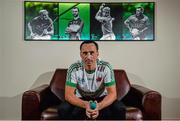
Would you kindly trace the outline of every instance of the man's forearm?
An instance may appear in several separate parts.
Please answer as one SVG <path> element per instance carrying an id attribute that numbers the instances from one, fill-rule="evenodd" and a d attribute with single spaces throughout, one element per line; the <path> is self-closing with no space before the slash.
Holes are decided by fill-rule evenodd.
<path id="1" fill-rule="evenodd" d="M 101 11 L 100 8 L 96 14 L 95 18 L 98 20 L 101 14 Z"/>
<path id="2" fill-rule="evenodd" d="M 146 27 L 140 31 L 142 33 L 148 29 L 148 27 Z"/>
<path id="3" fill-rule="evenodd" d="M 86 106 L 88 103 L 88 101 L 86 101 L 82 100 L 73 94 L 71 95 L 69 95 L 65 96 L 65 100 L 72 104 L 73 105 L 83 108 L 86 108 Z"/>
<path id="4" fill-rule="evenodd" d="M 84 23 L 82 20 L 79 27 L 77 30 L 77 32 L 78 32 L 83 29 Z"/>
<path id="5" fill-rule="evenodd" d="M 112 104 L 117 98 L 116 94 L 109 94 L 105 97 L 104 98 L 100 103 L 99 101 L 99 108 L 98 106 L 99 110 L 101 110 L 106 107 Z"/>
<path id="6" fill-rule="evenodd" d="M 129 30 L 130 31 L 131 31 L 131 27 L 130 27 L 128 19 L 127 21 L 126 19 L 124 23 L 125 25 Z"/>
<path id="7" fill-rule="evenodd" d="M 29 22 L 28 24 L 28 28 L 31 34 L 32 32 L 33 34 L 32 28 Z"/>

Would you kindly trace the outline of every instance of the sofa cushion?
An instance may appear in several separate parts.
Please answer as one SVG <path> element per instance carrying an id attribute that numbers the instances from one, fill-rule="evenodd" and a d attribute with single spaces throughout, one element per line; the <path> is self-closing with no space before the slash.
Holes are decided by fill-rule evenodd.
<path id="1" fill-rule="evenodd" d="M 133 107 L 126 107 L 126 119 L 129 120 L 139 120 L 139 121 L 143 119 L 143 116 L 141 110 L 137 108 Z"/>

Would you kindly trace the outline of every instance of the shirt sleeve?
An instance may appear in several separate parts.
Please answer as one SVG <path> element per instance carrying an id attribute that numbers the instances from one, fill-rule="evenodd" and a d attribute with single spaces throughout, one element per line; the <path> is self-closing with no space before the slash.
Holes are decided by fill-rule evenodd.
<path id="1" fill-rule="evenodd" d="M 66 79 L 66 86 L 75 87 L 77 86 L 77 81 L 75 73 L 73 67 L 72 66 L 68 69 Z"/>
<path id="2" fill-rule="evenodd" d="M 114 72 L 110 64 L 107 64 L 105 68 L 105 74 L 104 83 L 106 87 L 112 86 L 116 84 L 117 83 L 115 83 Z"/>

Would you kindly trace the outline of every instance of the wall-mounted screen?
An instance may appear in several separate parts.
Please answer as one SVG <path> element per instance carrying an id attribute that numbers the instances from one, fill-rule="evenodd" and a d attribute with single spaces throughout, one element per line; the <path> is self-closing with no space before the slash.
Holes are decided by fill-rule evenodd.
<path id="1" fill-rule="evenodd" d="M 131 2 L 109 3 L 97 3 L 77 2 L 79 3 L 71 2 L 64 2 L 30 1 L 24 1 L 24 39 L 27 41 L 78 41 L 91 40 L 98 41 L 96 40 L 103 41 L 153 41 L 155 38 L 154 26 L 155 14 L 154 16 L 155 6 L 155 2 Z"/>

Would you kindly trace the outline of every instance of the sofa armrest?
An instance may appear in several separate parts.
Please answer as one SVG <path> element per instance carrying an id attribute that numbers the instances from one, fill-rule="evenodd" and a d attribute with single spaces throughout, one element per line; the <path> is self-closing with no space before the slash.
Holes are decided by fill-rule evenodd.
<path id="1" fill-rule="evenodd" d="M 34 89 L 29 90 L 23 93 L 22 100 L 22 120 L 31 120 L 36 119 L 36 120 L 40 119 L 41 112 L 40 108 L 40 104 L 42 100 L 44 95 L 45 95 L 45 93 L 49 86 L 47 85 L 43 85 Z"/>
<path id="2" fill-rule="evenodd" d="M 141 102 L 144 118 L 145 119 L 152 120 L 150 119 L 160 120 L 161 118 L 161 94 L 158 92 L 147 88 L 142 86 L 136 85 L 132 85 L 132 89 L 134 90 L 134 94 L 135 92 L 138 97 L 139 95 L 139 101 Z"/>
<path id="3" fill-rule="evenodd" d="M 147 88 L 142 86 L 136 85 L 131 85 L 131 88 L 129 92 L 126 96 L 124 100 L 125 103 L 126 101 L 128 105 L 137 107 L 141 109 L 143 114 L 143 119 L 150 120 L 154 120 L 152 119 L 159 120 L 161 119 L 161 94 L 158 92 Z"/>

